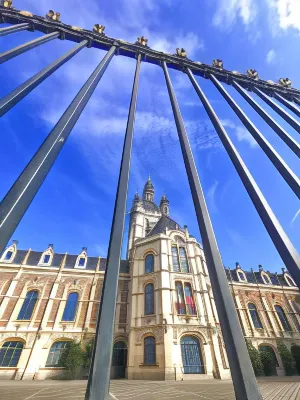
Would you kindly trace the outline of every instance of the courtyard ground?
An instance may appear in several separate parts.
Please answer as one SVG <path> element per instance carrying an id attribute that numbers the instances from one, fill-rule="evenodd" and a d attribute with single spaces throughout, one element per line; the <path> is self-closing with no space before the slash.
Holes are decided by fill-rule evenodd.
<path id="1" fill-rule="evenodd" d="M 111 395 L 110 400 L 165 400 L 169 399 L 188 400 L 233 400 L 235 399 L 231 382 L 211 380 L 204 381 L 166 382 L 114 380 L 111 383 L 110 391 Z M 87 381 L 51 381 L 0 381 L 0 400 L 84 400 L 84 395 Z M 258 379 L 259 385 L 264 400 L 300 400 L 300 381 L 299 377 L 278 377 Z"/>

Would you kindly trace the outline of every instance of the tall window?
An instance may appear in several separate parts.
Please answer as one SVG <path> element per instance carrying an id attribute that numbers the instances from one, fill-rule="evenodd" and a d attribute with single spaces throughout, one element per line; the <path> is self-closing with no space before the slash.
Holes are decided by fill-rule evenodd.
<path id="1" fill-rule="evenodd" d="M 0 367 L 16 367 L 18 363 L 23 347 L 23 343 L 18 341 L 7 341 L 9 342 L 5 342 L 0 350 Z"/>
<path id="2" fill-rule="evenodd" d="M 84 267 L 85 265 L 86 258 L 84 257 L 80 257 L 78 262 L 78 266 L 80 267 Z"/>
<path id="3" fill-rule="evenodd" d="M 127 348 L 126 344 L 122 341 L 121 341 L 114 343 L 113 349 L 112 362 L 112 366 L 126 366 L 127 358 Z"/>
<path id="4" fill-rule="evenodd" d="M 156 364 L 156 347 L 155 338 L 151 336 L 144 338 L 144 364 L 152 365 Z"/>
<path id="5" fill-rule="evenodd" d="M 154 272 L 154 258 L 153 254 L 148 254 L 145 259 L 145 273 L 150 273 Z"/>
<path id="6" fill-rule="evenodd" d="M 17 320 L 30 320 L 32 316 L 33 311 L 38 298 L 38 291 L 34 290 L 27 292 L 26 296 L 21 309 L 17 318 Z"/>
<path id="7" fill-rule="evenodd" d="M 172 246 L 172 253 L 173 267 L 173 271 L 178 272 L 190 273 L 189 272 L 189 268 L 188 261 L 185 248 L 183 247 Z"/>
<path id="8" fill-rule="evenodd" d="M 45 254 L 43 257 L 42 263 L 44 264 L 48 264 L 50 260 L 50 254 Z"/>
<path id="9" fill-rule="evenodd" d="M 175 284 L 177 295 L 177 310 L 178 314 L 184 315 L 188 314 L 189 315 L 196 315 L 196 309 L 193 297 L 190 283 L 184 283 L 184 289 L 183 291 L 183 286 L 181 282 L 176 282 Z"/>
<path id="10" fill-rule="evenodd" d="M 77 292 L 73 292 L 71 293 L 70 293 L 66 302 L 66 303 L 62 319 L 62 321 L 74 321 L 76 313 L 78 300 L 78 294 Z"/>
<path id="11" fill-rule="evenodd" d="M 180 340 L 182 357 L 183 370 L 184 374 L 203 374 L 205 373 L 200 345 L 198 339 L 193 336 L 185 336 Z"/>
<path id="12" fill-rule="evenodd" d="M 57 342 L 53 343 L 50 349 L 48 357 L 46 363 L 45 367 L 60 367 L 62 366 L 63 356 L 68 350 L 70 346 L 70 341 L 59 341 L 61 342 Z"/>
<path id="13" fill-rule="evenodd" d="M 252 321 L 255 328 L 263 328 L 263 326 L 259 317 L 256 306 L 252 303 L 250 303 L 249 302 L 248 307 L 251 317 Z"/>
<path id="14" fill-rule="evenodd" d="M 284 331 L 290 331 L 292 330 L 290 325 L 285 314 L 285 313 L 282 308 L 278 305 L 276 305 L 275 308 L 278 317 L 280 321 Z"/>
<path id="15" fill-rule="evenodd" d="M 154 314 L 154 286 L 151 282 L 150 284 L 147 284 L 145 288 L 145 315 L 149 315 Z"/>

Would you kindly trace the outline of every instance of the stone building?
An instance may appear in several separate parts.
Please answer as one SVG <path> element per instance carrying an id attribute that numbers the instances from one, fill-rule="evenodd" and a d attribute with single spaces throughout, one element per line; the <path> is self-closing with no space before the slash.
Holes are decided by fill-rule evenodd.
<path id="1" fill-rule="evenodd" d="M 187 227 L 181 228 L 170 216 L 170 206 L 166 194 L 162 196 L 159 206 L 154 203 L 154 186 L 149 178 L 144 188 L 143 196 L 135 195 L 131 210 L 128 240 L 127 259 L 121 261 L 115 323 L 114 346 L 112 366 L 112 378 L 165 380 L 230 378 L 230 371 L 202 247 L 189 232 Z M 63 376 L 64 370 L 60 363 L 61 357 L 72 341 L 81 342 L 83 346 L 94 339 L 97 315 L 107 259 L 100 257 L 89 257 L 85 247 L 79 255 L 57 254 L 52 244 L 42 252 L 19 249 L 17 242 L 13 242 L 0 257 L 0 379 L 43 379 Z M 276 340 L 280 338 L 291 348 L 300 344 L 299 291 L 290 275 L 285 270 L 278 275 L 267 272 L 261 266 L 258 272 L 246 272 L 238 264 L 234 270 L 225 269 L 245 337 L 250 338 L 255 346 L 267 346 L 273 352 L 276 362 L 276 374 L 283 374 L 282 362 L 276 346 Z M 82 371 L 83 378 L 88 371 Z"/>

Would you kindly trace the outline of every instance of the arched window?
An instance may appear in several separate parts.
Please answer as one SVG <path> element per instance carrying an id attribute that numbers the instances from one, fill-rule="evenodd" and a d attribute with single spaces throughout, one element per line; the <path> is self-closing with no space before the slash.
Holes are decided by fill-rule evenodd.
<path id="1" fill-rule="evenodd" d="M 193 336 L 184 336 L 181 340 L 181 347 L 182 359 L 184 374 L 204 374 L 204 368 L 202 355 L 199 342 L 197 338 Z"/>
<path id="2" fill-rule="evenodd" d="M 45 367 L 61 367 L 62 365 L 63 357 L 62 357 L 68 350 L 70 346 L 70 341 L 60 341 L 52 344 L 49 353 L 46 363 Z"/>
<path id="3" fill-rule="evenodd" d="M 195 304 L 193 297 L 190 283 L 184 283 L 184 289 L 183 291 L 183 286 L 181 282 L 176 282 L 175 284 L 177 295 L 177 310 L 178 314 L 183 315 L 197 315 Z"/>
<path id="4" fill-rule="evenodd" d="M 126 344 L 122 341 L 119 341 L 114 344 L 113 349 L 112 362 L 112 366 L 117 366 L 122 367 L 126 366 L 127 358 L 127 348 Z"/>
<path id="5" fill-rule="evenodd" d="M 66 302 L 66 303 L 62 319 L 62 321 L 74 321 L 76 313 L 78 300 L 78 294 L 77 292 L 73 292 L 71 293 L 70 293 Z"/>
<path id="6" fill-rule="evenodd" d="M 271 346 L 265 345 L 259 345 L 259 350 L 261 351 L 265 351 L 269 353 L 271 355 L 273 363 L 272 363 L 275 367 L 279 367 L 279 364 L 274 350 Z"/>
<path id="7" fill-rule="evenodd" d="M 275 308 L 277 315 L 280 321 L 284 331 L 290 331 L 292 330 L 291 327 L 281 306 L 277 305 L 276 304 Z"/>
<path id="8" fill-rule="evenodd" d="M 172 252 L 173 270 L 174 272 L 178 272 L 189 273 L 189 268 L 188 261 L 185 248 L 183 247 L 178 247 L 177 245 L 173 245 L 175 246 L 172 246 Z"/>
<path id="9" fill-rule="evenodd" d="M 26 296 L 18 316 L 16 320 L 30 320 L 38 298 L 38 291 L 34 290 L 30 290 L 32 291 L 27 292 Z"/>
<path id="10" fill-rule="evenodd" d="M 149 315 L 154 314 L 154 285 L 151 283 L 150 283 L 145 286 L 145 315 Z"/>
<path id="11" fill-rule="evenodd" d="M 145 259 L 145 273 L 150 273 L 154 272 L 154 258 L 153 254 L 148 254 Z"/>
<path id="12" fill-rule="evenodd" d="M 156 347 L 155 338 L 151 336 L 149 336 L 144 339 L 144 364 L 148 365 L 152 365 L 156 364 Z"/>
<path id="13" fill-rule="evenodd" d="M 256 306 L 252 303 L 250 303 L 249 302 L 248 307 L 251 317 L 252 321 L 255 328 L 263 328 L 263 326 L 260 319 L 259 314 L 258 314 Z"/>
<path id="14" fill-rule="evenodd" d="M 18 363 L 23 347 L 23 343 L 19 341 L 6 341 L 2 346 L 0 350 L 0 367 L 16 367 Z"/>

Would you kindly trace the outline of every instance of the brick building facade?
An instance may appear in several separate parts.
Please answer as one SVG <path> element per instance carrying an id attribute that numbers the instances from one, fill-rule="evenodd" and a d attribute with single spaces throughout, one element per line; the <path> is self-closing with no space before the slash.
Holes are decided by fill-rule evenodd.
<path id="1" fill-rule="evenodd" d="M 230 372 L 202 247 L 188 231 L 187 227 L 182 228 L 169 217 L 169 202 L 164 194 L 158 207 L 154 201 L 154 188 L 149 177 L 144 189 L 143 197 L 135 196 L 131 210 L 127 260 L 121 260 L 115 326 L 112 377 L 126 377 L 130 379 L 189 379 L 230 378 Z M 89 256 L 85 247 L 79 255 L 57 254 L 51 244 L 42 252 L 19 249 L 15 241 L 5 250 L 0 259 L 0 379 L 47 379 L 63 375 L 64 370 L 60 365 L 60 358 L 71 341 L 88 344 L 94 337 L 106 262 L 105 258 Z M 255 347 L 266 346 L 275 354 L 277 375 L 284 374 L 283 365 L 277 350 L 277 339 L 283 340 L 289 348 L 300 345 L 300 294 L 290 275 L 284 270 L 278 275 L 264 271 L 261 266 L 257 272 L 246 272 L 237 264 L 234 270 L 226 269 L 229 284 L 245 337 L 250 339 Z M 82 370 L 82 376 L 86 376 L 88 372 Z"/>

